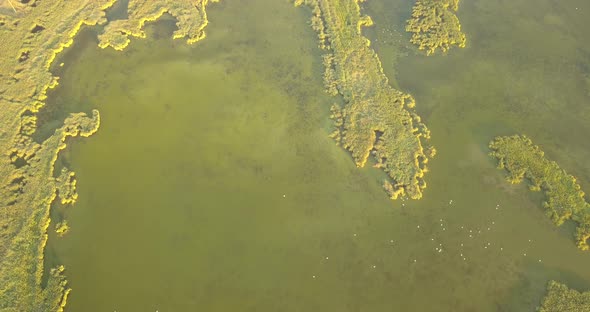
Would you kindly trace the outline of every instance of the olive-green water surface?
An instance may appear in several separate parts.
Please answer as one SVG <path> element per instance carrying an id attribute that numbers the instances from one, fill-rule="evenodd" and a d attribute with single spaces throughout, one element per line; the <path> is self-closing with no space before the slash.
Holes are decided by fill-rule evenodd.
<path id="1" fill-rule="evenodd" d="M 416 56 L 402 28 L 412 5 L 400 0 L 373 0 L 363 5 L 377 24 L 367 31 L 393 85 L 416 95 L 418 111 L 432 131 L 438 154 L 431 162 L 424 199 L 417 201 L 390 201 L 381 188 L 382 172 L 372 168 L 356 168 L 349 155 L 330 140 L 329 106 L 340 99 L 323 94 L 321 52 L 309 23 L 309 9 L 295 8 L 287 1 L 223 1 L 208 8 L 207 38 L 193 46 L 169 38 L 175 24 L 170 20 L 148 25 L 148 39 L 134 40 L 124 52 L 97 49 L 94 32 L 85 30 L 64 58 L 65 66 L 58 70 L 61 85 L 51 94 L 38 137 L 45 136 L 67 112 L 101 110 L 101 128 L 92 138 L 71 141 L 59 161 L 77 172 L 79 200 L 73 207 L 54 207 L 53 220 L 67 219 L 72 230 L 62 239 L 51 235 L 47 251 L 47 265 L 65 264 L 71 292 L 66 311 L 533 311 L 540 301 L 548 279 L 557 279 L 579 289 L 590 289 L 590 255 L 575 248 L 571 223 L 556 229 L 540 208 L 542 195 L 529 192 L 525 185 L 508 185 L 488 154 L 487 143 L 493 136 L 525 132 L 567 170 L 578 177 L 584 189 L 590 189 L 590 147 L 585 139 L 590 132 L 590 89 L 581 77 L 588 74 L 588 43 L 583 41 L 590 8 L 581 1 L 463 1 L 459 16 L 470 41 L 466 49 L 453 49 L 447 56 Z"/>
<path id="2" fill-rule="evenodd" d="M 590 141 L 586 140 L 590 132 L 590 44 L 586 39 L 590 32 L 590 5 L 584 1 L 530 1 L 526 0 L 493 2 L 481 0 L 461 1 L 458 15 L 468 39 L 467 49 L 453 49 L 447 54 L 427 57 L 416 53 L 402 29 L 412 9 L 400 1 L 369 1 L 366 9 L 376 22 L 376 27 L 367 31 L 384 64 L 385 73 L 397 79 L 397 85 L 416 97 L 418 110 L 432 130 L 432 142 L 438 149 L 438 157 L 432 164 L 426 200 L 409 204 L 413 213 L 435 214 L 430 201 L 446 196 L 454 200 L 451 209 L 446 214 L 447 218 L 456 218 L 460 233 L 465 233 L 464 222 L 481 223 L 482 234 L 488 232 L 481 254 L 488 257 L 488 268 L 480 267 L 476 278 L 497 280 L 496 286 L 488 282 L 483 282 L 472 296 L 485 296 L 494 303 L 485 307 L 461 308 L 457 310 L 489 310 L 532 311 L 541 297 L 546 279 L 556 279 L 580 290 L 589 289 L 588 255 L 575 249 L 572 242 L 574 224 L 566 224 L 560 229 L 554 228 L 544 215 L 541 206 L 542 194 L 528 192 L 525 186 L 509 186 L 493 167 L 496 163 L 488 157 L 487 143 L 496 136 L 523 133 L 529 136 L 546 151 L 546 155 L 576 177 L 584 189 L 590 192 Z M 495 215 L 489 212 L 499 205 Z"/>

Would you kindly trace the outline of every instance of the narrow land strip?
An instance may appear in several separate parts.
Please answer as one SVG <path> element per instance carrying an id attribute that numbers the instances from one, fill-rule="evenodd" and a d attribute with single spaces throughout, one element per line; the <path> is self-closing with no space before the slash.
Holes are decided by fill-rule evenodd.
<path id="1" fill-rule="evenodd" d="M 544 192 L 546 199 L 543 204 L 547 214 L 557 226 L 568 220 L 572 219 L 578 223 L 576 238 L 578 248 L 588 251 L 589 247 L 587 240 L 590 236 L 590 204 L 584 199 L 585 195 L 575 177 L 562 170 L 556 162 L 546 159 L 544 153 L 539 146 L 534 145 L 530 139 L 523 135 L 513 135 L 515 136 L 497 137 L 490 143 L 491 155 L 499 160 L 498 167 L 508 172 L 507 180 L 512 184 L 520 183 L 525 177 L 530 183 L 530 190 Z"/>
<path id="2" fill-rule="evenodd" d="M 370 17 L 361 14 L 358 0 L 295 0 L 296 5 L 304 4 L 311 7 L 313 14 L 311 24 L 318 34 L 321 48 L 327 52 L 324 56 L 325 73 L 324 78 L 327 92 L 333 95 L 341 94 L 345 105 L 334 105 L 332 109 L 336 130 L 333 136 L 338 143 L 350 152 L 357 166 L 363 167 L 372 153 L 377 167 L 382 168 L 390 177 L 382 184 L 392 200 L 404 195 L 414 199 L 421 198 L 426 184 L 423 178 L 426 171 L 426 163 L 435 153 L 434 147 L 422 147 L 430 137 L 429 131 L 414 110 L 415 102 L 412 96 L 391 87 L 384 73 L 378 56 L 370 46 L 370 41 L 362 35 L 361 27 L 373 25 Z"/>

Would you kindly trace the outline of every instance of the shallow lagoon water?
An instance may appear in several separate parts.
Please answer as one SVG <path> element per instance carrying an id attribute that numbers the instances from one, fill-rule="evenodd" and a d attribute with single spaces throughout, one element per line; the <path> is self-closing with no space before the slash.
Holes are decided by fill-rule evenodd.
<path id="1" fill-rule="evenodd" d="M 401 1 L 370 1 L 365 6 L 377 25 L 367 31 L 392 83 L 417 97 L 417 109 L 433 132 L 432 142 L 440 152 L 430 165 L 425 196 L 421 201 L 389 201 L 381 188 L 382 173 L 372 168 L 356 169 L 350 157 L 327 137 L 330 132 L 329 107 L 337 99 L 324 95 L 321 77 L 323 71 L 315 34 L 308 25 L 309 12 L 282 1 L 228 1 L 210 6 L 207 38 L 193 47 L 169 39 L 174 23 L 167 20 L 148 27 L 148 39 L 134 40 L 125 52 L 97 49 L 91 30 L 83 33 L 66 57 L 60 86 L 50 96 L 44 131 L 48 131 L 65 113 L 99 108 L 102 122 L 99 133 L 85 140 L 74 140 L 59 160 L 77 172 L 79 199 L 74 207 L 54 207 L 52 217 L 56 220 L 66 217 L 72 229 L 63 239 L 51 236 L 47 251 L 48 264 L 65 264 L 72 291 L 67 311 L 393 311 L 533 311 L 543 296 L 546 282 L 553 278 L 580 289 L 590 289 L 589 255 L 575 248 L 571 223 L 555 229 L 540 207 L 541 195 L 529 192 L 525 185 L 508 185 L 488 154 L 487 144 L 493 136 L 525 132 L 567 170 L 578 177 L 584 189 L 590 189 L 587 141 L 590 99 L 581 80 L 588 57 L 582 18 L 576 20 L 576 11 L 590 12 L 590 8 L 579 1 L 579 10 L 560 8 L 569 4 L 546 1 L 530 6 L 531 0 L 492 5 L 482 0 L 462 3 L 459 16 L 470 41 L 468 48 L 427 58 L 392 43 L 404 39 L 403 23 L 411 7 Z M 543 31 L 561 22 L 566 28 L 534 37 L 526 28 L 509 27 L 515 21 Z M 568 47 L 553 50 L 537 41 L 551 39 Z"/>

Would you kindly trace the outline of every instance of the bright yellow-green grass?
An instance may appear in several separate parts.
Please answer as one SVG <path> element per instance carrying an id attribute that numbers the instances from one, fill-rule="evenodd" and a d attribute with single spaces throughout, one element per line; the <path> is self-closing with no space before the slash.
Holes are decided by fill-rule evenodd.
<path id="1" fill-rule="evenodd" d="M 295 5 L 305 4 L 311 7 L 313 12 L 312 25 L 319 35 L 320 47 L 328 52 L 324 57 L 325 72 L 324 79 L 327 90 L 331 95 L 342 94 L 344 105 L 334 105 L 332 109 L 336 130 L 333 136 L 338 143 L 351 152 L 353 159 L 358 167 L 363 167 L 372 153 L 377 167 L 382 168 L 388 175 L 390 179 L 384 181 L 384 187 L 392 199 L 402 196 L 418 199 L 422 197 L 422 192 L 426 185 L 423 179 L 426 169 L 425 165 L 435 152 L 432 147 L 424 148 L 423 144 L 430 136 L 428 130 L 414 110 L 415 102 L 412 96 L 391 87 L 383 71 L 379 58 L 370 46 L 370 41 L 361 34 L 361 27 L 373 25 L 370 17 L 361 15 L 358 0 L 296 0 Z"/>
<path id="2" fill-rule="evenodd" d="M 438 48 L 444 52 L 454 45 L 465 48 L 466 36 L 461 30 L 461 25 L 455 13 L 458 9 L 458 4 L 459 0 L 417 0 L 413 8 L 411 17 L 407 22 L 406 30 L 412 33 L 411 43 L 417 45 L 420 50 L 425 50 L 428 55 L 435 53 Z"/>
<path id="3" fill-rule="evenodd" d="M 51 222 L 49 218 L 49 207 L 58 194 L 63 204 L 73 204 L 77 198 L 75 174 L 66 167 L 58 177 L 54 178 L 54 165 L 60 150 L 65 149 L 67 137 L 89 136 L 98 130 L 100 120 L 98 111 L 93 111 L 91 117 L 84 113 L 71 114 L 51 137 L 42 142 L 36 142 L 32 137 L 37 128 L 37 113 L 45 103 L 47 90 L 57 85 L 58 77 L 53 76 L 49 70 L 57 54 L 73 43 L 73 39 L 83 25 L 106 24 L 105 12 L 116 0 L 95 0 L 73 1 L 46 0 L 23 3 L 11 1 L 12 6 L 0 5 L 0 39 L 2 46 L 0 59 L 0 182 L 0 311 L 61 311 L 65 305 L 68 292 L 62 266 L 50 270 L 46 285 L 42 288 L 43 272 L 43 253 L 47 238 L 47 230 Z M 174 34 L 176 38 L 187 37 L 190 44 L 203 37 L 203 29 L 207 23 L 204 7 L 208 1 L 159 1 L 131 1 L 130 20 L 117 21 L 117 26 L 107 26 L 107 34 L 116 31 L 141 36 L 141 28 L 146 20 L 153 20 L 167 11 L 178 18 L 179 31 Z M 104 35 L 101 39 L 101 46 L 113 45 L 120 48 L 120 38 L 113 39 L 117 44 L 110 43 L 110 36 Z M 61 223 L 55 229 L 62 234 L 67 231 L 67 223 Z"/>
<path id="4" fill-rule="evenodd" d="M 205 37 L 204 29 L 208 22 L 205 7 L 210 0 L 188 1 L 190 0 L 176 1 L 170 1 L 162 0 L 158 1 L 130 0 L 128 6 L 128 18 L 111 22 L 104 28 L 104 33 L 99 36 L 99 46 L 103 48 L 110 46 L 117 50 L 123 50 L 130 42 L 129 35 L 140 38 L 145 38 L 145 33 L 142 28 L 146 22 L 158 20 L 165 12 L 176 18 L 178 28 L 173 35 L 174 39 L 183 38 L 187 38 L 188 43 L 194 43 Z M 211 0 L 211 2 L 218 2 L 218 0 Z"/>
<path id="5" fill-rule="evenodd" d="M 547 214 L 558 227 L 565 221 L 571 219 L 578 222 L 576 237 L 578 247 L 583 250 L 590 249 L 587 241 L 590 236 L 590 205 L 584 199 L 584 193 L 574 177 L 560 168 L 556 162 L 546 159 L 543 151 L 524 135 L 514 135 L 516 136 L 497 137 L 490 143 L 491 155 L 499 160 L 499 168 L 505 169 L 508 173 L 508 181 L 514 184 L 519 183 L 525 178 L 530 181 L 530 189 L 534 191 L 543 191 L 547 200 L 542 204 L 547 209 Z"/>
<path id="6" fill-rule="evenodd" d="M 64 220 L 56 224 L 55 229 L 55 230 L 59 237 L 61 237 L 66 234 L 69 230 L 70 229 L 67 223 L 67 220 Z"/>
<path id="7" fill-rule="evenodd" d="M 71 204 L 75 202 L 78 196 L 76 189 L 76 185 L 75 172 L 71 171 L 66 168 L 62 168 L 60 176 L 56 178 L 57 186 L 57 193 L 60 199 L 61 204 Z"/>
<path id="8" fill-rule="evenodd" d="M 585 292 L 581 293 L 555 281 L 550 281 L 548 287 L 548 292 L 546 296 L 543 300 L 542 306 L 540 307 L 539 312 L 590 312 L 590 292 Z"/>

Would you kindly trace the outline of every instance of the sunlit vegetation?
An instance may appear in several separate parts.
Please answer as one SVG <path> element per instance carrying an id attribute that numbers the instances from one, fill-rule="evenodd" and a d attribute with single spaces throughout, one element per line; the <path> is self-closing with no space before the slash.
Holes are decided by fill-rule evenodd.
<path id="1" fill-rule="evenodd" d="M 448 51 L 451 46 L 456 45 L 460 47 L 465 47 L 466 40 L 466 36 L 461 30 L 461 25 L 455 13 L 458 9 L 458 4 L 459 0 L 417 0 L 413 8 L 411 17 L 407 22 L 406 30 L 412 33 L 411 42 L 416 45 L 421 50 L 425 50 L 428 55 L 435 53 L 438 48 L 444 52 Z"/>
<path id="2" fill-rule="evenodd" d="M 413 97 L 391 87 L 387 78 L 383 72 L 380 61 L 374 50 L 370 48 L 370 41 L 361 34 L 362 27 L 372 25 L 371 17 L 360 14 L 359 0 L 295 0 L 296 5 L 307 4 L 312 10 L 311 24 L 318 34 L 320 47 L 327 52 L 323 59 L 325 67 L 324 81 L 328 93 L 333 95 L 340 94 L 343 98 L 345 104 L 341 107 L 335 104 L 332 108 L 332 117 L 335 123 L 336 131 L 332 136 L 339 144 L 349 151 L 358 167 L 363 167 L 371 154 L 375 158 L 377 168 L 382 168 L 390 178 L 384 182 L 384 187 L 392 199 L 404 196 L 416 199 L 421 198 L 422 192 L 426 185 L 423 179 L 428 159 L 434 155 L 434 149 L 422 147 L 430 135 L 428 130 L 414 110 L 415 103 Z"/>
<path id="3" fill-rule="evenodd" d="M 569 288 L 565 285 L 551 280 L 548 285 L 547 294 L 543 300 L 542 305 L 538 311 L 541 312 L 590 312 L 590 292 L 580 292 Z"/>
<path id="4" fill-rule="evenodd" d="M 66 220 L 63 221 L 56 224 L 55 229 L 56 232 L 60 237 L 66 234 L 69 230 L 70 229 L 68 225 Z"/>
<path id="5" fill-rule="evenodd" d="M 576 238 L 578 247 L 583 250 L 590 249 L 587 241 L 590 236 L 590 204 L 586 202 L 584 193 L 574 177 L 560 168 L 556 162 L 546 159 L 543 151 L 524 135 L 514 135 L 516 136 L 497 137 L 490 143 L 491 155 L 499 160 L 499 168 L 505 169 L 508 173 L 507 180 L 512 183 L 519 183 L 526 178 L 530 183 L 530 189 L 534 191 L 543 191 L 545 198 L 543 205 L 547 214 L 557 226 L 568 220 L 572 219 L 578 223 Z"/>
<path id="6" fill-rule="evenodd" d="M 57 185 L 57 191 L 62 204 L 70 204 L 75 202 L 78 196 L 76 189 L 76 181 L 74 172 L 70 171 L 66 168 L 63 168 L 60 176 L 56 179 Z"/>
<path id="7" fill-rule="evenodd" d="M 75 36 L 83 25 L 103 25 L 107 23 L 104 11 L 113 5 L 116 0 L 93 0 L 71 1 L 46 0 L 42 1 L 12 1 L 13 8 L 5 7 L 6 1 L 0 5 L 0 38 L 2 45 L 0 56 L 0 152 L 0 253 L 0 311 L 62 311 L 69 293 L 62 266 L 50 269 L 44 287 L 42 286 L 44 249 L 50 224 L 49 211 L 51 203 L 59 196 L 61 203 L 74 203 L 77 197 L 75 174 L 66 168 L 54 179 L 54 166 L 60 150 L 66 148 L 66 138 L 78 136 L 87 137 L 97 132 L 100 122 L 99 113 L 95 109 L 90 117 L 84 113 L 71 114 L 53 134 L 43 142 L 36 142 L 32 136 L 37 129 L 37 113 L 45 104 L 48 89 L 56 87 L 59 81 L 49 70 L 57 55 L 64 49 L 72 44 Z M 207 0 L 190 2 L 198 9 L 175 15 L 184 27 L 175 35 L 186 37 L 192 42 L 202 37 L 202 30 L 206 22 L 203 8 Z M 67 232 L 67 223 L 63 223 L 55 228 L 63 233 Z M 177 7 L 176 1 L 170 1 L 172 7 Z"/>
<path id="8" fill-rule="evenodd" d="M 128 19 L 111 21 L 104 29 L 104 33 L 99 36 L 99 46 L 103 48 L 110 46 L 117 50 L 123 50 L 130 42 L 129 35 L 140 38 L 145 38 L 146 35 L 143 29 L 145 23 L 151 21 L 155 21 L 165 13 L 169 14 L 176 18 L 178 28 L 173 35 L 174 39 L 182 38 L 186 38 L 189 44 L 197 42 L 205 37 L 204 29 L 208 22 L 205 7 L 209 1 L 214 2 L 218 2 L 218 0 L 181 0 L 177 1 L 161 0 L 146 1 L 144 0 L 130 0 L 128 7 Z"/>

